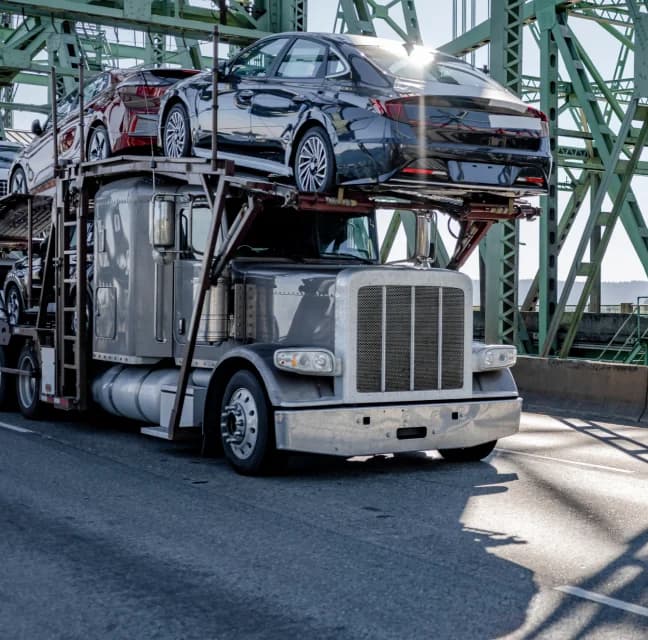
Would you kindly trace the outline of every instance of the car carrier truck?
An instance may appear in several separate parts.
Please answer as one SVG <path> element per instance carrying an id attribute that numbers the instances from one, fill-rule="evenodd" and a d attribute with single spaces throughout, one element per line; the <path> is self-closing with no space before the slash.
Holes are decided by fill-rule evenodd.
<path id="1" fill-rule="evenodd" d="M 27 256 L 25 309 L 17 326 L 0 317 L 0 400 L 15 392 L 20 411 L 35 418 L 45 405 L 77 411 L 97 405 L 111 414 L 140 422 L 143 434 L 174 440 L 200 436 L 204 447 L 221 446 L 228 461 L 241 473 L 264 472 L 285 451 L 351 456 L 437 449 L 450 460 L 478 460 L 489 454 L 498 439 L 518 431 L 522 404 L 509 369 L 516 357 L 515 347 L 473 343 L 471 280 L 456 269 L 435 268 L 430 261 L 430 210 L 441 206 L 460 223 L 461 232 L 450 267 L 460 265 L 495 220 L 537 213 L 531 207 L 456 206 L 416 199 L 394 201 L 373 199 L 371 193 L 347 190 L 331 196 L 300 194 L 292 187 L 238 173 L 229 165 L 195 159 L 179 160 L 124 157 L 67 168 L 58 178 L 55 196 L 12 195 L 0 201 L 0 234 L 4 243 L 24 243 Z M 416 211 L 417 251 L 410 263 L 380 264 L 375 209 L 388 206 Z M 44 249 L 39 280 L 33 277 L 34 248 L 40 240 Z"/>

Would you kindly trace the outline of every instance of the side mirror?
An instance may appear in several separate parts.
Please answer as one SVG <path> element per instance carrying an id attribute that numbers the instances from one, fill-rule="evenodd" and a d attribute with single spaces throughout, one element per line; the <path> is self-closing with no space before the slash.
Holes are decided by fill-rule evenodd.
<path id="1" fill-rule="evenodd" d="M 36 136 L 41 136 L 43 133 L 42 125 L 38 119 L 37 119 L 32 122 L 31 127 L 31 132 Z"/>
<path id="2" fill-rule="evenodd" d="M 149 225 L 149 232 L 151 245 L 156 249 L 160 250 L 172 248 L 175 243 L 175 203 L 174 199 L 168 199 L 157 197 L 152 200 L 150 208 Z"/>
<path id="3" fill-rule="evenodd" d="M 226 78 L 229 74 L 229 66 L 227 61 L 223 60 L 222 60 L 218 62 L 217 71 L 218 69 L 218 75 L 219 79 L 221 79 Z"/>

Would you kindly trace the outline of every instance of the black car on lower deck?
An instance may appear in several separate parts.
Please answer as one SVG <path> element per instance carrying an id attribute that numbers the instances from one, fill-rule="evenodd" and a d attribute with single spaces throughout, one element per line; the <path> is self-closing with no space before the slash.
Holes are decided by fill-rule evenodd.
<path id="1" fill-rule="evenodd" d="M 546 192 L 551 163 L 546 115 L 526 104 L 482 72 L 452 56 L 388 40 L 360 36 L 304 33 L 285 33 L 262 38 L 222 67 L 219 73 L 217 142 L 219 157 L 232 159 L 240 166 L 294 178 L 300 191 L 329 191 L 340 185 L 362 185 L 387 192 L 458 197 L 468 201 L 490 202 Z M 178 83 L 164 96 L 160 110 L 160 143 L 166 156 L 211 155 L 213 90 L 211 73 L 206 72 Z"/>

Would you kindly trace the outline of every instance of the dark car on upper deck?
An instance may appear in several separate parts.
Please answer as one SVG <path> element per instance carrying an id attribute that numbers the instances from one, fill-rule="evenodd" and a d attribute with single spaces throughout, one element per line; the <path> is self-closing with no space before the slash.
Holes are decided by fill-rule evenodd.
<path id="1" fill-rule="evenodd" d="M 287 33 L 262 38 L 219 69 L 217 141 L 219 158 L 234 160 L 241 167 L 292 178 L 302 192 L 327 192 L 341 185 L 356 185 L 398 194 L 448 195 L 469 201 L 490 202 L 545 193 L 551 164 L 546 117 L 474 67 L 452 56 L 388 40 L 350 35 Z M 206 72 L 176 84 L 161 100 L 159 140 L 165 155 L 172 157 L 211 155 L 213 90 L 211 74 Z"/>

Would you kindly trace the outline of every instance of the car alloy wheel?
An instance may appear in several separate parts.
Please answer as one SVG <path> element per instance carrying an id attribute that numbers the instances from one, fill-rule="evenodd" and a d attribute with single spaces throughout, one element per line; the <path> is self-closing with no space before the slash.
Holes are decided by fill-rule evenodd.
<path id="1" fill-rule="evenodd" d="M 108 138 L 108 134 L 104 126 L 98 125 L 91 130 L 88 146 L 88 161 L 97 161 L 105 159 L 110 156 L 110 143 Z"/>
<path id="2" fill-rule="evenodd" d="M 18 288 L 15 284 L 10 284 L 7 288 L 5 298 L 5 309 L 8 321 L 11 326 L 15 326 L 19 324 L 21 320 L 24 306 L 21 294 Z"/>
<path id="3" fill-rule="evenodd" d="M 333 168 L 334 162 L 333 153 L 325 131 L 319 127 L 315 127 L 306 133 L 299 144 L 296 155 L 295 164 L 295 178 L 298 189 L 303 192 L 326 192 L 331 190 L 333 186 Z"/>
<path id="4" fill-rule="evenodd" d="M 24 171 L 20 166 L 14 172 L 11 177 L 10 189 L 10 193 L 27 194 L 27 182 L 26 177 Z"/>
<path id="5" fill-rule="evenodd" d="M 186 114 L 182 105 L 176 105 L 170 111 L 164 127 L 164 152 L 166 156 L 174 158 L 187 157 L 189 149 L 189 134 Z"/>

